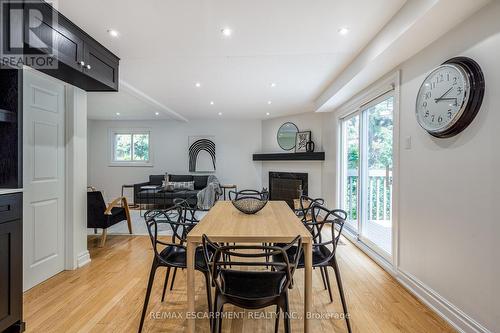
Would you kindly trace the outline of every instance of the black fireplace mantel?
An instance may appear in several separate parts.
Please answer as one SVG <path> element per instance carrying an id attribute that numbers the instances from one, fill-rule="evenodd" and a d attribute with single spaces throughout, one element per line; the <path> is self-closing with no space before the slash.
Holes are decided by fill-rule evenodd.
<path id="1" fill-rule="evenodd" d="M 325 161 L 325 152 L 305 152 L 303 153 L 265 153 L 253 154 L 253 161 Z"/>

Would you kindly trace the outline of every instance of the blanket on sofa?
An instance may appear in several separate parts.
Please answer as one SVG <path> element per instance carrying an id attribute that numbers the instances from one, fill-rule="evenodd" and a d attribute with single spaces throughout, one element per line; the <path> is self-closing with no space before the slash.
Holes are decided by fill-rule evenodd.
<path id="1" fill-rule="evenodd" d="M 198 192 L 197 197 L 197 203 L 198 209 L 204 210 L 208 210 L 214 205 L 218 198 L 222 193 L 219 181 L 216 176 L 210 175 L 208 178 L 206 187 Z"/>

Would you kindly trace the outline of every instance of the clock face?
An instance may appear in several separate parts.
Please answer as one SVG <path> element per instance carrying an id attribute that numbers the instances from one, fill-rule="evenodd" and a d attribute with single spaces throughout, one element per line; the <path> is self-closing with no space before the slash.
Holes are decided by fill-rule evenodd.
<path id="1" fill-rule="evenodd" d="M 459 64 L 444 64 L 432 71 L 426 78 L 421 86 L 417 97 L 416 112 L 417 120 L 420 125 L 431 134 L 437 135 L 448 130 L 459 120 L 467 106 L 470 94 L 470 85 L 469 78 L 464 69 Z"/>

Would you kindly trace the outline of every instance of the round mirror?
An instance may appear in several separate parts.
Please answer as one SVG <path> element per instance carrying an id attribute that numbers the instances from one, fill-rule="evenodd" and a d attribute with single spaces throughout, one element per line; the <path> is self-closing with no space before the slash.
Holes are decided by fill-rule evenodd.
<path id="1" fill-rule="evenodd" d="M 284 150 L 292 150 L 295 146 L 296 134 L 298 131 L 298 129 L 296 125 L 290 122 L 287 122 L 282 125 L 279 129 L 277 133 L 277 141 L 280 147 Z"/>

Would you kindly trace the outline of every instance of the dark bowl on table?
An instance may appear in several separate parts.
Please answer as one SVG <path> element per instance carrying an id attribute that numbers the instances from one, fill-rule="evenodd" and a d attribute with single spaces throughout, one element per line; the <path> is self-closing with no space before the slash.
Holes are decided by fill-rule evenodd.
<path id="1" fill-rule="evenodd" d="M 252 197 L 243 197 L 231 201 L 234 207 L 243 213 L 248 214 L 254 214 L 264 208 L 268 201 L 269 200 L 262 200 Z"/>

